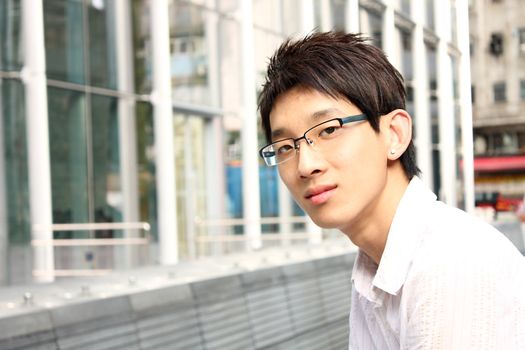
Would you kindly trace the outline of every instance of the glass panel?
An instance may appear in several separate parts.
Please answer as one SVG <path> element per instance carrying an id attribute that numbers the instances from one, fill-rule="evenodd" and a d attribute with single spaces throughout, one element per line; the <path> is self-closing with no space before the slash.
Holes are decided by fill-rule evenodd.
<path id="1" fill-rule="evenodd" d="M 43 2 L 44 8 L 45 41 L 46 51 L 46 56 L 47 74 L 48 78 L 83 84 L 85 80 L 84 67 L 85 69 L 83 34 L 83 6 L 81 0 L 47 0 Z"/>
<path id="2" fill-rule="evenodd" d="M 175 115 L 174 121 L 175 137 L 175 163 L 177 176 L 176 180 L 177 196 L 177 202 L 178 232 L 187 233 L 179 236 L 181 251 L 181 257 L 192 256 L 191 250 L 196 248 L 190 245 L 192 236 L 196 235 L 195 220 L 196 217 L 206 218 L 206 199 L 204 149 L 204 120 L 199 117 L 184 115 Z"/>
<path id="3" fill-rule="evenodd" d="M 171 72 L 174 100 L 202 104 L 211 104 L 208 73 L 209 69 L 208 64 L 208 47 L 207 42 L 209 33 L 205 32 L 209 27 L 205 26 L 205 19 L 206 13 L 204 9 L 191 4 L 175 2 L 171 9 L 171 18 L 174 19 L 170 22 L 171 48 Z"/>
<path id="4" fill-rule="evenodd" d="M 2 0 L 0 3 L 0 70 L 9 71 L 19 70 L 23 66 L 22 47 L 21 16 L 21 0 Z"/>
<path id="5" fill-rule="evenodd" d="M 120 180 L 119 145 L 118 104 L 117 98 L 94 95 L 92 97 L 92 128 L 93 162 L 94 200 L 94 216 L 95 222 L 122 222 L 122 192 Z"/>
<path id="6" fill-rule="evenodd" d="M 406 81 L 411 81 L 413 78 L 413 65 L 412 42 L 412 37 L 411 33 L 401 30 L 400 30 L 402 50 L 402 73 Z"/>
<path id="7" fill-rule="evenodd" d="M 372 43 L 376 46 L 380 48 L 382 47 L 382 20 L 381 16 L 377 15 L 377 14 L 362 8 L 360 10 L 360 24 L 361 32 L 364 33 L 372 39 Z"/>
<path id="8" fill-rule="evenodd" d="M 156 184 L 155 182 L 156 174 L 154 152 L 154 140 L 153 109 L 152 104 L 145 102 L 137 102 L 136 107 L 137 152 L 138 166 L 139 196 L 139 201 L 140 220 L 150 224 L 152 237 L 156 240 L 158 239 L 157 232 L 157 206 Z"/>
<path id="9" fill-rule="evenodd" d="M 152 71 L 151 66 L 152 58 L 151 43 L 150 16 L 149 1 L 140 0 L 132 2 L 132 20 L 134 65 L 135 91 L 140 94 L 146 94 L 152 91 Z"/>
<path id="10" fill-rule="evenodd" d="M 48 87 L 51 170 L 52 189 L 53 219 L 54 223 L 83 223 L 89 221 L 88 192 L 87 149 L 85 111 L 85 98 L 83 93 Z M 75 237 L 82 233 L 77 231 L 75 233 L 59 232 L 56 237 Z"/>
<path id="11" fill-rule="evenodd" d="M 28 243 L 30 236 L 29 207 L 28 172 L 26 125 L 24 99 L 24 89 L 22 83 L 17 80 L 0 80 L 0 113 L 2 120 L 3 135 L 0 137 L 4 143 L 4 163 L 7 219 L 9 236 L 9 240 L 11 244 Z"/>
<path id="12" fill-rule="evenodd" d="M 241 64 L 239 48 L 240 46 L 240 27 L 238 22 L 231 20 L 221 18 L 219 24 L 219 47 L 221 47 L 220 69 L 223 79 L 219 79 L 221 100 L 221 105 L 224 110 L 238 112 L 241 105 L 241 83 L 240 68 Z M 227 115 L 224 120 L 226 129 L 231 129 L 240 128 L 240 120 L 238 116 Z"/>
<path id="13" fill-rule="evenodd" d="M 493 88 L 494 100 L 496 102 L 505 102 L 506 100 L 506 85 L 504 82 L 501 82 L 493 84 Z"/>
<path id="14" fill-rule="evenodd" d="M 426 25 L 429 29 L 434 30 L 435 30 L 434 10 L 434 0 L 426 0 Z"/>
<path id="15" fill-rule="evenodd" d="M 297 0 L 288 0 L 286 1 L 282 1 L 282 24 L 283 34 L 286 36 L 292 36 L 297 35 L 302 33 L 301 26 L 301 16 L 298 15 L 299 9 L 304 6 L 304 2 Z"/>
<path id="16" fill-rule="evenodd" d="M 401 0 L 400 7 L 401 12 L 410 17 L 411 13 L 411 0 Z M 415 1 L 419 1 L 421 0 L 417 0 Z"/>
<path id="17" fill-rule="evenodd" d="M 89 40 L 90 83 L 90 85 L 116 89 L 116 60 L 115 25 L 113 11 L 115 1 L 111 0 L 94 0 L 89 2 L 88 12 Z"/>
<path id="18" fill-rule="evenodd" d="M 346 21 L 345 17 L 346 11 L 346 7 L 347 1 L 341 0 L 331 0 L 331 14 L 332 18 L 333 28 L 337 30 L 345 31 L 346 25 Z"/>

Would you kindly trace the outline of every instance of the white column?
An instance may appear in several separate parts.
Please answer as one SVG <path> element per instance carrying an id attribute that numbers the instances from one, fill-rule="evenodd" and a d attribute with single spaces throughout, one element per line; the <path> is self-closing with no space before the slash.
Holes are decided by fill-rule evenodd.
<path id="1" fill-rule="evenodd" d="M 346 3 L 346 16 L 345 14 L 346 31 L 350 33 L 356 33 L 360 32 L 359 13 L 359 0 L 347 0 Z"/>
<path id="2" fill-rule="evenodd" d="M 242 163 L 243 195 L 243 213 L 246 223 L 244 226 L 244 233 L 247 238 L 247 244 L 249 249 L 259 249 L 262 245 L 261 237 L 260 212 L 259 167 L 257 155 L 258 150 L 257 117 L 254 48 L 253 17 L 252 12 L 252 0 L 245 0 L 241 2 L 241 53 L 242 77 L 241 81 L 242 93 Z"/>
<path id="3" fill-rule="evenodd" d="M 171 94 L 171 84 L 169 14 L 168 0 L 156 0 L 150 2 L 151 10 L 150 20 L 151 24 L 153 87 L 151 98 L 154 109 L 154 129 L 156 164 L 156 176 L 157 194 L 160 259 L 161 265 L 174 264 L 178 262 L 178 244 L 175 176 L 174 133 Z"/>
<path id="4" fill-rule="evenodd" d="M 465 207 L 467 212 L 473 212 L 475 207 L 473 149 L 473 131 L 471 93 L 471 81 L 469 33 L 469 22 L 468 1 L 456 1 L 456 12 L 457 34 L 458 46 L 461 53 L 459 60 L 459 91 L 462 134 L 463 172 Z"/>
<path id="5" fill-rule="evenodd" d="M 46 80 L 46 69 L 44 39 L 43 6 L 43 1 L 25 0 L 22 3 L 22 13 L 24 52 L 24 67 L 22 71 L 22 80 L 25 85 L 25 101 L 27 121 L 29 192 L 30 220 L 32 229 L 32 240 L 45 240 L 50 244 L 34 247 L 33 266 L 38 273 L 35 277 L 36 282 L 50 282 L 54 280 L 54 257 L 52 243 L 53 235 L 51 229 L 52 219 L 51 179 L 48 122 L 48 110 Z"/>
<path id="6" fill-rule="evenodd" d="M 135 115 L 135 99 L 130 95 L 134 92 L 133 71 L 131 25 L 131 9 L 128 1 L 122 0 L 115 0 L 114 5 L 114 22 L 117 68 L 117 84 L 119 90 L 125 92 L 127 96 L 118 98 L 119 148 L 121 189 L 122 201 L 121 209 L 124 222 L 139 222 L 139 200 L 138 183 L 137 150 Z M 134 257 L 128 246 L 125 256 L 125 266 L 129 268 L 134 264 Z M 136 230 L 124 230 L 124 236 L 129 237 L 137 236 Z M 115 249 L 116 253 L 121 249 Z"/>
<path id="7" fill-rule="evenodd" d="M 0 256 L 2 257 L 0 261 L 0 286 L 7 284 L 8 250 L 9 241 L 8 237 L 7 208 L 7 195 L 5 177 L 5 169 L 4 126 L 5 116 L 2 114 L 3 108 L 2 79 L 0 79 Z"/>
<path id="8" fill-rule="evenodd" d="M 314 30 L 315 26 L 314 9 L 314 4 L 313 0 L 302 0 L 300 3 L 300 9 L 302 33 L 301 34 L 302 36 L 306 35 L 310 33 Z"/>
<path id="9" fill-rule="evenodd" d="M 399 55 L 400 49 L 399 45 L 396 45 L 399 43 L 398 32 L 395 25 L 395 20 L 394 5 L 392 0 L 385 0 L 384 2 L 386 6 L 383 14 L 382 31 L 382 48 L 391 64 L 399 70 L 401 70 L 401 64 Z"/>
<path id="10" fill-rule="evenodd" d="M 321 20 L 320 27 L 321 31 L 329 31 L 334 28 L 333 27 L 332 21 L 331 6 L 330 0 L 320 0 L 321 8 Z"/>
<path id="11" fill-rule="evenodd" d="M 211 121 L 207 121 L 205 125 L 206 153 L 205 151 L 206 173 L 206 185 L 208 197 L 206 198 L 207 208 L 207 218 L 212 219 L 220 219 L 226 217 L 226 203 L 227 199 L 226 188 L 224 150 L 224 130 L 222 120 L 222 116 L 215 116 Z M 219 40 L 218 27 L 219 21 L 218 14 L 214 11 L 207 13 L 205 24 L 208 59 L 208 81 L 212 106 L 220 106 L 220 101 L 219 91 L 220 87 L 220 69 Z M 219 255 L 222 251 L 222 246 L 220 242 L 216 242 L 211 247 L 213 255 Z M 212 227 L 208 229 L 208 234 L 212 235 L 217 235 L 222 233 L 224 229 L 221 227 Z M 207 3 L 210 8 L 214 6 L 215 0 L 207 0 Z"/>
<path id="12" fill-rule="evenodd" d="M 416 150 L 416 157 L 418 166 L 422 172 L 421 177 L 424 183 L 431 189 L 433 185 L 432 156 L 431 121 L 429 98 L 429 77 L 428 73 L 426 49 L 424 41 L 424 33 L 425 9 L 423 1 L 412 1 L 412 16 L 415 22 L 415 27 L 413 31 L 412 40 L 412 51 L 414 67 L 414 77 L 413 82 L 415 118 Z"/>
<path id="13" fill-rule="evenodd" d="M 453 206 L 457 204 L 455 187 L 456 181 L 455 136 L 454 111 L 452 66 L 450 57 L 448 53 L 448 45 L 451 36 L 450 29 L 450 15 L 449 2 L 435 1 L 435 5 L 436 31 L 439 38 L 437 49 L 437 79 L 439 100 L 438 105 L 439 114 L 438 118 L 439 122 L 440 150 L 441 181 L 442 185 L 440 194 L 440 199 Z"/>

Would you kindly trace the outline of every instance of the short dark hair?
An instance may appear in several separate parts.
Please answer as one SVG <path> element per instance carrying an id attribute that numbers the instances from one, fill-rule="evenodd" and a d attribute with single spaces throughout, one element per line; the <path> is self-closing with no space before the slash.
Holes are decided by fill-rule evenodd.
<path id="1" fill-rule="evenodd" d="M 279 95 L 295 87 L 310 88 L 336 98 L 343 97 L 355 105 L 367 116 L 367 120 L 375 131 L 379 133 L 379 117 L 397 109 L 405 109 L 406 94 L 402 75 L 392 66 L 381 49 L 369 44 L 361 34 L 349 34 L 337 31 L 319 33 L 312 33 L 302 39 L 294 41 L 289 39 L 284 42 L 270 59 L 266 79 L 258 99 L 258 105 L 261 115 L 263 128 L 267 141 L 271 142 L 270 112 Z M 409 180 L 420 172 L 415 161 L 415 149 L 411 140 L 408 148 L 399 159 Z"/>

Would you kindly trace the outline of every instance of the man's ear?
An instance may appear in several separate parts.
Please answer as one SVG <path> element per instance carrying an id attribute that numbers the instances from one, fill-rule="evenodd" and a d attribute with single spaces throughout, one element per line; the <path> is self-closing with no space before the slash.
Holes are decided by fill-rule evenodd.
<path id="1" fill-rule="evenodd" d="M 388 124 L 384 126 L 387 133 L 388 151 L 388 159 L 393 160 L 398 159 L 405 151 L 410 143 L 412 136 L 412 119 L 408 112 L 402 109 L 396 109 L 388 114 L 385 122 Z"/>

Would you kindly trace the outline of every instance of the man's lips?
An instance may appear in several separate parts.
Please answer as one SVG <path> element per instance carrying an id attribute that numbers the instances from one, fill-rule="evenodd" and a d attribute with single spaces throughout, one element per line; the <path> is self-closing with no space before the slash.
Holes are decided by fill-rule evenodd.
<path id="1" fill-rule="evenodd" d="M 335 185 L 322 185 L 324 186 L 319 186 L 308 189 L 305 194 L 304 198 L 310 201 L 314 204 L 321 204 L 327 201 L 331 195 L 333 191 L 337 186 Z"/>

